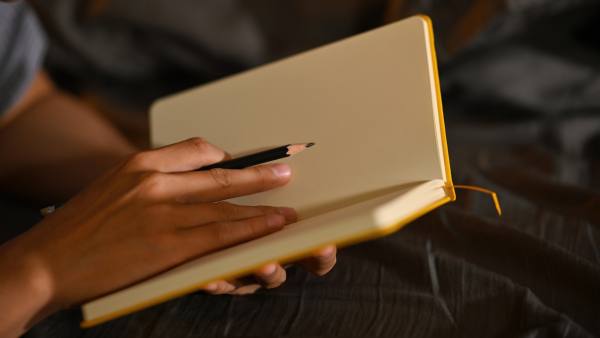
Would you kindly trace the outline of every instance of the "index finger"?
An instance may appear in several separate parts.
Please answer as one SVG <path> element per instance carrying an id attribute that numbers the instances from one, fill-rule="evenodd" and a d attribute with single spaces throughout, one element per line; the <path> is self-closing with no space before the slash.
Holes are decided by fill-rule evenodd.
<path id="1" fill-rule="evenodd" d="M 288 183 L 291 177 L 291 168 L 286 164 L 279 163 L 275 164 L 264 165 L 238 170 L 213 169 L 205 172 L 192 172 L 177 174 L 171 179 L 170 188 L 172 192 L 179 201 L 188 202 L 214 202 L 265 191 L 280 187 Z"/>

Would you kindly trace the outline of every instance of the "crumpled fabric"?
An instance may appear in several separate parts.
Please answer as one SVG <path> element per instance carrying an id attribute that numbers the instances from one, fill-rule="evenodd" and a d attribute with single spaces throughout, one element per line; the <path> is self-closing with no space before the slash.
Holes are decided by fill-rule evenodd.
<path id="1" fill-rule="evenodd" d="M 134 0 L 126 1 L 104 0 L 34 0 L 36 9 L 51 37 L 51 43 L 46 64 L 53 78 L 61 87 L 76 93 L 91 93 L 119 106 L 123 106 L 130 110 L 144 112 L 157 98 L 249 69 L 265 63 L 334 41 L 368 28 L 379 22 L 384 0 L 335 0 L 324 3 L 318 0 L 292 0 L 283 2 L 270 0 L 243 1 L 239 0 Z"/>
<path id="2" fill-rule="evenodd" d="M 159 0 L 95 1 L 105 4 L 96 8 L 93 1 L 63 0 L 35 1 L 37 10 L 51 36 L 51 42 L 47 63 L 49 69 L 58 83 L 73 91 L 94 90 L 107 97 L 123 101 L 127 99 L 137 101 L 127 103 L 134 106 L 139 103 L 147 105 L 156 98 L 197 84 L 213 80 L 254 66 L 264 59 L 265 45 L 254 18 L 236 0 L 170 1 Z"/>

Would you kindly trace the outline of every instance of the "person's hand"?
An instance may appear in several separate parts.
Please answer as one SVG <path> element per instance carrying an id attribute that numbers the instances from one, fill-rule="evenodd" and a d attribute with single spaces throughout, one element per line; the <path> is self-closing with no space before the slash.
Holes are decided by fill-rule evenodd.
<path id="1" fill-rule="evenodd" d="M 284 225 L 296 219 L 295 211 L 288 208 L 239 206 L 218 201 L 280 187 L 290 181 L 290 166 L 283 164 L 271 164 L 240 170 L 225 170 L 219 169 L 197 173 L 190 170 L 220 161 L 226 156 L 223 151 L 200 139 L 192 139 L 178 144 L 137 154 L 121 165 L 99 179 L 89 187 L 28 232 L 0 248 L 0 274 L 7 272 L 26 277 L 23 282 L 31 283 L 48 312 L 74 305 L 128 285 L 195 257 L 280 230 Z"/>
<path id="2" fill-rule="evenodd" d="M 256 271 L 253 278 L 245 278 L 227 281 L 223 280 L 213 282 L 202 289 L 208 293 L 217 295 L 221 294 L 240 295 L 252 294 L 262 287 L 269 289 L 276 288 L 285 282 L 286 278 L 286 270 L 279 264 L 273 263 L 265 266 Z M 316 252 L 310 257 L 299 262 L 298 264 L 308 271 L 318 276 L 323 276 L 329 272 L 336 264 L 336 246 L 329 246 Z"/>
<path id="3" fill-rule="evenodd" d="M 276 263 L 266 264 L 255 272 L 253 276 L 230 280 L 220 280 L 212 282 L 201 289 L 211 295 L 221 295 L 225 294 L 232 295 L 245 295 L 252 294 L 261 288 L 271 289 L 279 287 L 286 281 L 287 275 L 285 268 Z M 300 261 L 297 264 L 317 276 L 323 276 L 332 270 L 337 261 L 337 247 L 332 245 L 321 249 L 317 251 L 310 257 Z M 297 221 L 295 214 L 290 213 L 287 218 L 288 223 Z M 224 160 L 231 160 L 230 156 L 226 154 Z"/>

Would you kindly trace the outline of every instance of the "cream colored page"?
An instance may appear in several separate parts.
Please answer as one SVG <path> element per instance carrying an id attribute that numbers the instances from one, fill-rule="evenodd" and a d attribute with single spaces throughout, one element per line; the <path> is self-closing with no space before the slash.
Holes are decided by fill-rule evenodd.
<path id="1" fill-rule="evenodd" d="M 442 180 L 403 185 L 398 191 L 361 203 L 323 215 L 315 217 L 290 225 L 283 230 L 265 237 L 202 257 L 134 286 L 86 304 L 83 308 L 85 318 L 89 319 L 108 314 L 116 309 L 125 308 L 144 302 L 148 299 L 196 286 L 247 268 L 264 264 L 266 262 L 278 261 L 283 257 L 302 252 L 308 252 L 325 245 L 378 229 L 385 229 L 418 210 L 445 197 Z M 402 206 L 390 218 L 389 207 L 381 207 L 391 203 Z"/>
<path id="2" fill-rule="evenodd" d="M 425 20 L 415 17 L 359 36 L 163 100 L 155 106 L 152 113 L 152 135 L 154 145 L 164 145 L 194 136 L 202 136 L 233 154 L 296 142 L 317 142 L 315 147 L 287 161 L 293 165 L 294 181 L 282 189 L 239 199 L 235 202 L 250 204 L 284 205 L 295 207 L 306 217 L 360 200 L 360 196 L 371 196 L 375 192 L 411 182 L 443 178 L 442 166 L 435 120 L 436 110 Z"/>

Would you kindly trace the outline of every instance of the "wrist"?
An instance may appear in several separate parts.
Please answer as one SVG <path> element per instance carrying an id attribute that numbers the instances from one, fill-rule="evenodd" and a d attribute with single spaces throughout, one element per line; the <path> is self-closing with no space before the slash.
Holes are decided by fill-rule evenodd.
<path id="1" fill-rule="evenodd" d="M 15 277 L 20 283 L 20 291 L 33 296 L 36 300 L 35 305 L 41 309 L 51 304 L 53 297 L 53 285 L 49 274 L 43 264 L 43 261 L 32 253 L 24 253 L 22 256 L 13 258 L 17 261 L 20 261 L 15 270 Z"/>
<path id="2" fill-rule="evenodd" d="M 53 293 L 53 286 L 50 276 L 43 264 L 43 260 L 32 251 L 27 243 L 26 233 L 1 246 L 0 247 L 0 274 L 2 282 L 0 284 L 0 309 L 10 325 L 14 325 L 13 329 L 22 333 L 38 321 L 58 310 L 52 305 Z M 0 333 L 6 329 L 0 326 Z"/>

